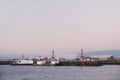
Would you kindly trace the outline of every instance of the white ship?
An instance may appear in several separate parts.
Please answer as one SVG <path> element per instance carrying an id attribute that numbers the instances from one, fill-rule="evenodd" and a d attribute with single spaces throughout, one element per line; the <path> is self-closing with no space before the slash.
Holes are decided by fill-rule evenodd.
<path id="1" fill-rule="evenodd" d="M 50 60 L 50 65 L 58 65 L 59 63 L 59 61 L 57 60 Z"/>
<path id="2" fill-rule="evenodd" d="M 38 57 L 36 60 L 36 65 L 45 65 L 46 63 L 46 58 L 44 57 Z"/>
<path id="3" fill-rule="evenodd" d="M 59 65 L 59 60 L 58 59 L 54 57 L 54 51 L 52 51 L 52 56 L 49 60 L 49 64 L 52 65 Z"/>
<path id="4" fill-rule="evenodd" d="M 12 65 L 33 65 L 33 60 L 27 59 L 14 59 L 11 64 Z"/>
<path id="5" fill-rule="evenodd" d="M 12 65 L 33 65 L 33 60 L 31 59 L 25 59 L 23 54 L 22 53 L 22 58 L 20 59 L 14 59 L 11 64 Z"/>

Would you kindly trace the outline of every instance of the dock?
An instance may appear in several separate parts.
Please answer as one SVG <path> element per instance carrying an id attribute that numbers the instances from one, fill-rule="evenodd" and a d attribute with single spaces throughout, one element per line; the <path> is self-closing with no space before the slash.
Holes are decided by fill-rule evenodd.
<path id="1" fill-rule="evenodd" d="M 104 64 L 100 61 L 60 61 L 60 65 L 65 66 L 100 66 Z"/>
<path id="2" fill-rule="evenodd" d="M 11 61 L 9 60 L 0 60 L 0 65 L 10 65 Z"/>

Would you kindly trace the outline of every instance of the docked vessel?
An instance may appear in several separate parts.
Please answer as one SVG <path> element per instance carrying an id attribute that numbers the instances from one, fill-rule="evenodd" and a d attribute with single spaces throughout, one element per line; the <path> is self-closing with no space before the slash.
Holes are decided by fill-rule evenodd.
<path id="1" fill-rule="evenodd" d="M 33 65 L 33 60 L 27 59 L 14 59 L 11 64 L 12 65 Z"/>
<path id="2" fill-rule="evenodd" d="M 50 58 L 44 57 L 41 56 L 34 59 L 33 60 L 33 64 L 37 66 L 51 66 L 58 65 L 59 64 L 59 60 L 58 59 L 54 57 L 54 51 L 52 51 L 52 56 Z"/>
<path id="3" fill-rule="evenodd" d="M 43 57 L 39 57 L 34 60 L 34 64 L 38 66 L 41 65 L 45 65 L 46 63 L 47 58 Z"/>
<path id="4" fill-rule="evenodd" d="M 50 60 L 50 63 L 48 64 L 53 65 L 59 65 L 59 60 L 55 59 L 57 60 Z"/>
<path id="5" fill-rule="evenodd" d="M 11 65 L 33 65 L 33 60 L 32 59 L 28 59 L 24 58 L 24 55 L 22 53 L 22 58 L 20 59 L 13 59 L 13 62 L 12 60 Z"/>
<path id="6" fill-rule="evenodd" d="M 49 61 L 49 65 L 59 65 L 59 60 L 58 59 L 54 57 L 54 51 L 52 51 L 52 57 L 47 61 Z"/>

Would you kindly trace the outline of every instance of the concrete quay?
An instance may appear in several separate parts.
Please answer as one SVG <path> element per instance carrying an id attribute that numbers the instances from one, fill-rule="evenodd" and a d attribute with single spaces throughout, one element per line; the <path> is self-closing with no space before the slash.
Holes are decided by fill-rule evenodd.
<path id="1" fill-rule="evenodd" d="M 95 66 L 108 65 L 120 65 L 120 60 L 108 60 L 94 61 L 86 61 L 72 60 L 65 60 L 63 61 L 59 61 L 59 64 L 55 65 L 56 66 Z M 8 60 L 0 60 L 0 65 L 11 65 L 12 61 Z M 46 65 L 45 63 L 45 66 L 49 66 L 48 62 Z M 33 65 L 34 65 L 34 64 L 33 63 Z"/>
<path id="2" fill-rule="evenodd" d="M 60 61 L 60 65 L 63 66 L 100 66 L 104 64 L 100 61 L 76 61 L 72 60 L 74 61 Z"/>
<path id="3" fill-rule="evenodd" d="M 10 65 L 11 61 L 9 60 L 0 60 L 0 65 Z"/>

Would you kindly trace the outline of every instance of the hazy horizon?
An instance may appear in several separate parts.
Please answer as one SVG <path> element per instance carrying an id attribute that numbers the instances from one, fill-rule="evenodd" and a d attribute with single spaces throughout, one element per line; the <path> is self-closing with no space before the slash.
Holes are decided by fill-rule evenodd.
<path id="1" fill-rule="evenodd" d="M 32 54 L 36 53 L 40 53 L 44 55 L 44 53 L 48 54 L 49 53 L 53 50 L 58 53 L 80 52 L 81 49 L 84 49 L 85 52 L 94 51 L 106 50 L 111 49 L 120 49 L 120 1 L 118 0 L 83 0 L 62 0 L 58 1 L 54 0 L 23 0 L 25 1 L 19 0 L 1 0 L 0 3 L 0 54 L 8 55 L 24 53 L 32 55 Z"/>
<path id="2" fill-rule="evenodd" d="M 25 58 L 27 58 L 32 59 L 40 56 L 47 57 L 51 57 L 52 56 L 52 52 L 47 52 L 49 53 L 30 53 L 32 54 L 28 53 L 20 53 L 12 54 L 14 53 L 8 54 L 0 54 L 0 58 L 1 60 L 4 59 L 12 59 L 21 58 L 23 54 Z M 89 52 L 84 51 L 83 54 L 84 56 L 88 57 L 96 55 L 111 55 L 115 57 L 116 58 L 120 58 L 120 49 L 110 49 L 112 50 L 108 50 L 94 51 L 87 51 Z M 81 54 L 81 52 L 80 51 L 70 52 L 66 52 L 60 53 L 55 51 L 55 52 L 54 56 L 58 58 L 64 57 L 65 58 L 78 58 Z"/>

